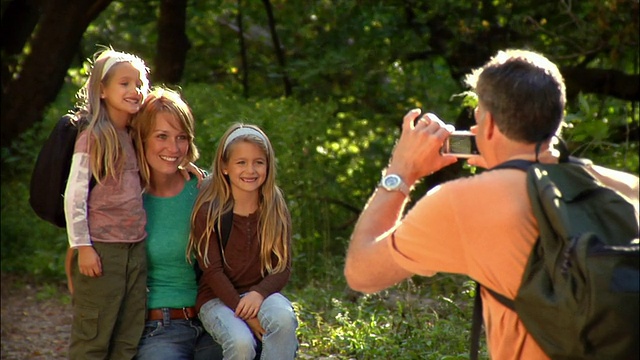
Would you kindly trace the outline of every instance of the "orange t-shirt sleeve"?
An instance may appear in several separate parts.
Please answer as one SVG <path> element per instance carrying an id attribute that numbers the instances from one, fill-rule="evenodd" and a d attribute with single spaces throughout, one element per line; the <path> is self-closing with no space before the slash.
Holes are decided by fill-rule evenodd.
<path id="1" fill-rule="evenodd" d="M 461 242 L 461 236 L 459 230 L 461 226 L 460 220 L 465 214 L 458 214 L 452 209 L 447 195 L 441 192 L 438 186 L 428 193 L 424 200 L 420 201 L 408 212 L 401 225 L 395 232 L 390 243 L 392 256 L 397 263 L 407 270 L 419 275 L 430 276 L 438 272 L 463 273 L 467 272 L 465 257 L 465 250 Z"/>

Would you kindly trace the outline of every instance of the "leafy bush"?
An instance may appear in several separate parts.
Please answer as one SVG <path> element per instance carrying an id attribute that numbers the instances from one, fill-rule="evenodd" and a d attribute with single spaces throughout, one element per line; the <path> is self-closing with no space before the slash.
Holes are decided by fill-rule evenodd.
<path id="1" fill-rule="evenodd" d="M 381 148 L 390 148 L 396 135 L 386 129 L 371 127 L 368 120 L 337 112 L 335 103 L 317 101 L 301 105 L 297 100 L 281 98 L 273 99 L 246 100 L 215 86 L 203 84 L 189 84 L 182 90 L 197 119 L 197 144 L 202 154 L 198 164 L 209 169 L 220 136 L 234 122 L 252 123 L 261 127 L 269 137 L 273 145 L 278 163 L 278 182 L 285 194 L 292 216 L 294 236 L 294 263 L 307 264 L 300 267 L 302 281 L 315 273 L 317 265 L 322 263 L 327 256 L 343 256 L 350 229 L 379 176 L 379 172 L 388 156 Z"/>
<path id="2" fill-rule="evenodd" d="M 291 290 L 288 295 L 294 302 L 300 325 L 298 331 L 301 352 L 309 358 L 320 358 L 324 356 L 341 359 L 463 359 L 468 358 L 472 292 L 464 290 L 470 288 L 470 283 L 459 277 L 437 275 L 427 280 L 430 284 L 423 287 L 410 280 L 375 295 L 358 296 L 345 291 L 344 282 L 335 280 L 342 278 L 338 272 L 329 270 L 326 280 L 313 281 L 303 288 Z M 483 340 L 481 355 L 486 356 L 486 345 Z M 440 291 L 448 287 L 450 291 Z"/>
<path id="3" fill-rule="evenodd" d="M 197 123 L 196 143 L 202 153 L 198 165 L 209 169 L 220 135 L 234 122 L 254 123 L 264 129 L 273 143 L 278 163 L 278 182 L 283 189 L 291 211 L 294 224 L 294 270 L 291 282 L 284 291 L 294 302 L 300 322 L 299 334 L 302 355 L 314 358 L 331 355 L 338 358 L 376 359 L 381 358 L 406 359 L 461 359 L 467 357 L 472 290 L 467 278 L 442 274 L 429 278 L 418 277 L 375 295 L 359 296 L 348 291 L 342 273 L 344 253 L 352 226 L 379 178 L 399 130 L 381 115 L 366 111 L 359 112 L 347 98 L 339 100 L 313 100 L 305 104 L 293 98 L 245 99 L 218 85 L 191 83 L 183 86 L 181 91 L 193 110 Z M 70 73 L 70 80 L 49 110 L 43 122 L 30 130 L 10 147 L 2 149 L 2 271 L 29 274 L 48 281 L 63 279 L 63 259 L 67 244 L 65 232 L 37 218 L 28 205 L 28 187 L 32 167 L 40 145 L 58 118 L 73 106 L 73 93 L 81 82 L 82 72 Z M 597 163 L 632 172 L 638 173 L 638 141 L 631 129 L 637 128 L 638 108 L 618 101 L 602 102 L 596 110 L 588 105 L 597 102 L 592 96 L 581 96 L 579 106 L 568 109 L 567 122 L 573 126 L 564 131 L 574 154 L 590 158 Z M 423 183 L 415 192 L 418 197 L 426 189 Z M 413 99 L 406 102 L 416 105 L 420 101 Z"/>
<path id="4" fill-rule="evenodd" d="M 640 110 L 636 104 L 613 99 L 601 100 L 591 95 L 579 95 L 578 100 L 575 105 L 569 107 L 566 119 L 567 125 L 563 132 L 563 138 L 567 140 L 572 152 L 575 156 L 588 158 L 597 164 L 632 173 L 639 174 L 639 142 L 638 125 L 640 121 Z"/>
<path id="5" fill-rule="evenodd" d="M 198 163 L 202 168 L 209 168 L 220 136 L 234 122 L 254 123 L 264 129 L 273 144 L 278 162 L 278 182 L 283 189 L 292 214 L 294 234 L 294 254 L 296 262 L 310 265 L 302 268 L 301 275 L 312 276 L 316 264 L 321 264 L 326 256 L 343 256 L 346 243 L 346 239 L 364 201 L 374 186 L 388 154 L 380 149 L 390 147 L 396 135 L 381 128 L 372 128 L 367 120 L 337 112 L 335 104 L 320 101 L 302 104 L 293 99 L 274 99 L 246 100 L 213 85 L 201 84 L 190 84 L 181 90 L 192 108 L 197 121 L 197 144 L 202 155 Z M 57 119 L 73 105 L 72 89 L 77 88 L 79 81 L 68 84 L 58 101 L 49 109 L 45 121 L 32 129 L 8 149 L 3 149 L 2 223 L 3 269 L 48 274 L 60 268 L 49 263 L 63 254 L 66 243 L 64 232 L 36 218 L 28 205 L 28 187 L 32 167 L 41 144 Z M 51 261 L 42 262 L 36 254 L 40 254 Z M 24 234 L 28 234 L 29 242 L 23 240 Z M 327 129 L 326 124 L 336 124 Z"/>

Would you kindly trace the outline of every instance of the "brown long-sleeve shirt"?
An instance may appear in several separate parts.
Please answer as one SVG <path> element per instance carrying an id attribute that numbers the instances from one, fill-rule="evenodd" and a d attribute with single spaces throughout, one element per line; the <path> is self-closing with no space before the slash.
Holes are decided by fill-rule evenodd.
<path id="1" fill-rule="evenodd" d="M 262 276 L 260 266 L 260 240 L 258 236 L 258 229 L 259 211 L 247 216 L 234 214 L 233 223 L 228 242 L 225 248 L 226 265 L 222 259 L 219 244 L 214 234 L 209 240 L 210 244 L 207 255 L 209 259 L 209 266 L 205 267 L 201 258 L 197 259 L 203 272 L 199 285 L 196 306 L 198 312 L 202 305 L 213 298 L 219 298 L 234 311 L 240 299 L 240 295 L 249 291 L 257 291 L 265 298 L 274 293 L 281 291 L 289 280 L 291 272 L 291 255 L 287 268 L 281 273 Z M 197 216 L 194 231 L 195 237 L 199 238 L 206 228 L 206 203 L 200 210 Z M 290 236 L 287 241 L 291 241 Z M 273 262 L 275 266 L 275 256 Z"/>

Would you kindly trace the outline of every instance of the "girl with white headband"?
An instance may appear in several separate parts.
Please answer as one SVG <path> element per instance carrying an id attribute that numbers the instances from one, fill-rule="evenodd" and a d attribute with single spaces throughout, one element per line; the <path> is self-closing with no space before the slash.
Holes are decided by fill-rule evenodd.
<path id="1" fill-rule="evenodd" d="M 138 112 L 148 91 L 148 70 L 143 60 L 133 55 L 108 49 L 95 54 L 90 76 L 78 93 L 79 109 L 74 115 L 80 124 L 85 124 L 77 138 L 65 195 L 65 208 L 66 226 L 70 248 L 75 249 L 70 262 L 73 317 L 70 340 L 69 359 L 105 358 L 118 359 L 131 359 L 135 356 L 137 347 L 145 322 L 146 276 L 146 255 L 144 246 L 146 218 L 142 200 L 142 190 L 137 159 L 128 129 L 132 116 Z M 97 182 L 90 190 L 92 178 Z"/>
<path id="2" fill-rule="evenodd" d="M 222 347 L 224 359 L 255 359 L 257 346 L 262 345 L 261 358 L 283 360 L 295 358 L 298 344 L 296 336 L 297 321 L 291 302 L 280 293 L 289 280 L 291 272 L 291 221 L 289 212 L 281 190 L 276 184 L 276 168 L 274 151 L 266 135 L 256 125 L 233 124 L 220 140 L 212 168 L 212 174 L 203 184 L 193 210 L 188 255 L 195 253 L 199 265 L 203 270 L 196 302 L 196 309 L 205 328 Z M 232 211 L 233 223 L 225 246 L 220 235 L 222 215 Z"/>

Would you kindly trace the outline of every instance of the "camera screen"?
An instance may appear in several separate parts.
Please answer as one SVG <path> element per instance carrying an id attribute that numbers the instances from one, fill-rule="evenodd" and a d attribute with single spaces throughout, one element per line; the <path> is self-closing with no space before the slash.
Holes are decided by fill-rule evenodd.
<path id="1" fill-rule="evenodd" d="M 447 153 L 455 155 L 459 157 L 468 157 L 479 154 L 476 144 L 475 140 L 475 136 L 469 132 L 463 132 L 461 131 L 452 133 L 445 143 L 443 149 L 443 153 Z"/>

